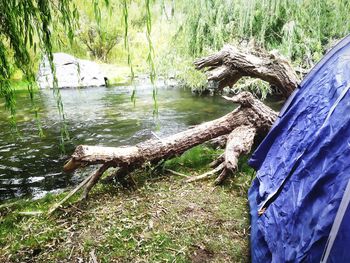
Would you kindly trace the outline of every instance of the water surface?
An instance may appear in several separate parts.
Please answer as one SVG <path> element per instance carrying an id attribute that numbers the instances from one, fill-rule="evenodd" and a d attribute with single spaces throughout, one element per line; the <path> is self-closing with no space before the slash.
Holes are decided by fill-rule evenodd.
<path id="1" fill-rule="evenodd" d="M 66 146 L 66 153 L 71 155 L 76 145 L 83 144 L 109 146 L 131 145 L 152 138 L 152 131 L 162 137 L 184 130 L 190 126 L 214 119 L 224 115 L 235 108 L 234 104 L 229 103 L 218 96 L 209 96 L 205 97 L 192 94 L 188 89 L 159 87 L 157 98 L 159 106 L 158 118 L 153 116 L 154 104 L 152 97 L 152 87 L 148 85 L 139 85 L 137 89 L 137 95 L 135 107 L 130 99 L 132 91 L 132 87 L 107 87 L 76 89 L 65 89 L 61 91 L 68 128 L 72 140 Z M 31 104 L 27 92 L 20 92 L 16 93 L 17 101 L 17 122 L 21 137 L 15 136 L 9 127 L 7 114 L 1 109 L 0 116 L 0 200 L 23 196 L 40 197 L 49 192 L 56 192 L 76 183 L 84 176 L 84 172 L 78 171 L 72 174 L 64 173 L 62 169 L 64 163 L 70 156 L 62 154 L 59 144 L 60 140 L 60 124 L 55 101 L 50 90 L 42 90 L 36 96 L 36 105 L 39 109 L 41 121 L 45 136 L 41 139 L 38 135 L 37 125 L 31 112 Z"/>

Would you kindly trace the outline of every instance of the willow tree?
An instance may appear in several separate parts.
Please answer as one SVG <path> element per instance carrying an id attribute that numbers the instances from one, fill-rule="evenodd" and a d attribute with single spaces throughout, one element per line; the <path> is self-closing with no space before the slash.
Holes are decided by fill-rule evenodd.
<path id="1" fill-rule="evenodd" d="M 55 27 L 58 24 L 62 25 L 70 43 L 72 44 L 75 33 L 79 23 L 79 13 L 74 1 L 64 0 L 0 0 L 0 97 L 5 99 L 5 108 L 10 112 L 10 122 L 16 130 L 16 104 L 13 87 L 11 86 L 10 79 L 17 68 L 23 72 L 24 78 L 28 84 L 28 91 L 32 104 L 32 110 L 35 114 L 40 133 L 42 133 L 38 113 L 35 104 L 34 95 L 35 73 L 35 59 L 40 55 L 47 55 L 54 77 L 55 71 L 53 60 L 53 39 L 52 34 Z M 153 82 L 155 75 L 155 71 L 153 63 L 153 49 L 151 39 L 151 17 L 150 0 L 144 0 L 146 15 L 146 34 L 149 47 L 148 61 L 150 66 L 151 79 Z M 60 92 L 57 86 L 57 80 L 55 76 L 53 79 L 53 92 L 57 103 L 58 113 L 61 119 L 61 134 L 62 146 L 65 139 L 69 138 L 65 121 L 65 116 Z M 116 2 L 123 11 L 124 41 L 132 76 L 134 75 L 131 64 L 130 51 L 128 39 L 128 6 L 132 0 L 117 0 Z M 101 21 L 101 5 L 109 7 L 109 0 L 92 0 L 86 4 L 92 4 L 96 21 L 99 27 Z M 156 91 L 153 96 L 156 104 Z"/>

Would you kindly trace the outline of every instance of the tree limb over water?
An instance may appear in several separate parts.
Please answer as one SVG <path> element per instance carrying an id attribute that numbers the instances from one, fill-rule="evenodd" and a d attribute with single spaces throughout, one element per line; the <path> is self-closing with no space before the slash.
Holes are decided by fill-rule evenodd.
<path id="1" fill-rule="evenodd" d="M 226 135 L 226 144 L 225 153 L 212 163 L 213 171 L 196 177 L 190 178 L 186 181 L 194 181 L 218 174 L 215 183 L 219 184 L 223 182 L 227 176 L 236 171 L 239 157 L 250 152 L 255 138 L 265 136 L 277 117 L 277 113 L 257 99 L 250 92 L 243 92 L 233 97 L 223 97 L 231 102 L 239 104 L 239 107 L 222 117 L 212 121 L 204 123 L 179 133 L 160 139 L 151 139 L 133 146 L 115 147 L 106 147 L 81 145 L 76 148 L 70 159 L 64 166 L 66 173 L 88 165 L 99 165 L 99 167 L 86 184 L 82 197 L 87 198 L 89 192 L 98 181 L 106 170 L 112 167 L 119 168 L 112 177 L 122 180 L 130 172 L 141 167 L 146 163 L 156 164 L 164 160 L 170 159 L 180 155 L 189 149 L 218 137 Z M 234 84 L 241 76 L 249 76 L 262 79 L 279 88 L 287 98 L 297 86 L 298 80 L 294 71 L 287 61 L 277 56 L 254 52 L 249 53 L 240 51 L 235 48 L 226 46 L 223 50 L 211 56 L 197 60 L 195 64 L 199 70 L 209 66 L 209 73 L 208 80 L 214 80 L 219 82 L 219 87 L 223 87 L 224 83 Z"/>

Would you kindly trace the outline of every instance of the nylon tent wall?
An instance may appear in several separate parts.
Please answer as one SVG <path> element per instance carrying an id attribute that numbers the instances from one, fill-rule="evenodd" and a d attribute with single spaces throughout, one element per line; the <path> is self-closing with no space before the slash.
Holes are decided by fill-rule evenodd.
<path id="1" fill-rule="evenodd" d="M 304 79 L 298 88 L 289 99 L 282 110 L 278 119 L 265 139 L 252 156 L 250 163 L 258 172 L 249 191 L 249 200 L 251 212 L 251 253 L 253 262 L 319 262 L 325 249 L 330 232 L 350 176 L 350 35 L 335 46 L 310 72 Z M 350 262 L 350 249 L 346 248 L 350 241 L 350 237 L 346 225 L 342 223 L 327 262 Z M 350 210 L 341 219 L 350 221 Z M 259 217 L 258 211 L 263 212 Z"/>

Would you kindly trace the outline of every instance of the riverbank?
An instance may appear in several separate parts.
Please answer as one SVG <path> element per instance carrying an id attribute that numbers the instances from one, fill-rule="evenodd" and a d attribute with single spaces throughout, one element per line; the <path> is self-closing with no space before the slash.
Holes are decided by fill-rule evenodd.
<path id="1" fill-rule="evenodd" d="M 42 199 L 35 201 L 20 200 L 12 204 L 2 205 L 0 209 L 0 262 L 87 262 L 95 258 L 100 262 L 249 262 L 249 215 L 247 201 L 247 193 L 253 172 L 246 164 L 246 160 L 242 160 L 237 175 L 221 187 L 213 187 L 212 181 L 183 184 L 183 177 L 171 175 L 164 172 L 151 176 L 147 170 L 139 172 L 134 178 L 137 184 L 137 190 L 130 190 L 117 186 L 101 185 L 94 190 L 88 202 L 76 204 L 74 199 L 62 209 L 50 217 L 45 217 L 45 212 L 66 194 L 49 195 Z M 198 174 L 208 169 L 208 163 L 221 152 L 202 147 L 196 147 L 178 158 L 167 162 L 166 167 L 188 175 Z"/>

